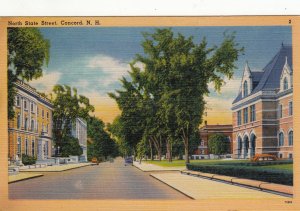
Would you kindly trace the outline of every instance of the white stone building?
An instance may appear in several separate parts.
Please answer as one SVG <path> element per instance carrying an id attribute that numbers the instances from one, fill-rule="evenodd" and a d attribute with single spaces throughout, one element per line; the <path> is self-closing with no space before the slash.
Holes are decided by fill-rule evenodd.
<path id="1" fill-rule="evenodd" d="M 79 140 L 79 144 L 81 147 L 83 151 L 83 154 L 80 156 L 79 160 L 82 161 L 87 161 L 87 125 L 86 121 L 80 118 L 76 118 L 76 121 L 73 123 L 72 128 L 72 136 L 78 139 Z"/>

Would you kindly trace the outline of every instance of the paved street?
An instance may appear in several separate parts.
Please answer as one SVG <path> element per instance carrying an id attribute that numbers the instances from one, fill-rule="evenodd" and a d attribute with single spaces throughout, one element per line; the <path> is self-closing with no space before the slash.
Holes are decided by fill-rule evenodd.
<path id="1" fill-rule="evenodd" d="M 183 199 L 190 200 L 189 198 L 157 180 L 149 176 L 149 173 L 143 172 L 132 166 L 124 166 L 123 159 L 118 159 L 113 163 L 108 162 L 93 166 L 84 167 L 72 170 L 61 172 L 45 172 L 43 177 L 28 180 L 15 183 L 9 184 L 9 195 L 10 199 Z"/>

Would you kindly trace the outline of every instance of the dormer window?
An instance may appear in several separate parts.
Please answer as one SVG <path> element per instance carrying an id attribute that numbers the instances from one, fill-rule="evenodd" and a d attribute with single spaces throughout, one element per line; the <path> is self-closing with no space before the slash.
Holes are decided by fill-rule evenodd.
<path id="1" fill-rule="evenodd" d="M 286 76 L 283 81 L 283 90 L 287 90 L 288 88 L 288 80 Z"/>
<path id="2" fill-rule="evenodd" d="M 243 88 L 243 95 L 245 98 L 248 94 L 248 82 L 246 81 L 244 81 Z"/>

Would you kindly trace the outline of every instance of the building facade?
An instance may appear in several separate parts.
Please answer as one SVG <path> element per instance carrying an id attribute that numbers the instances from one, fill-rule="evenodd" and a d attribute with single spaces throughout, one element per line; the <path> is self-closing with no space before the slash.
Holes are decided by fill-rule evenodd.
<path id="1" fill-rule="evenodd" d="M 204 126 L 200 128 L 200 146 L 199 144 L 197 151 L 194 153 L 197 155 L 209 155 L 210 153 L 208 149 L 208 142 L 211 135 L 218 134 L 222 134 L 228 137 L 231 147 L 231 154 L 232 152 L 232 135 L 233 129 L 232 125 L 218 125 L 220 124 L 214 125 L 209 125 L 205 124 Z"/>
<path id="2" fill-rule="evenodd" d="M 232 104 L 233 118 L 233 153 L 235 158 L 250 158 L 257 154 L 272 154 L 282 158 L 293 158 L 293 77 L 292 54 L 292 46 L 282 44 L 279 51 L 265 67 L 260 71 L 252 71 L 247 62 L 245 66 L 240 88 L 238 95 Z"/>
<path id="3" fill-rule="evenodd" d="M 83 152 L 82 156 L 79 157 L 80 161 L 87 161 L 87 125 L 86 121 L 80 118 L 76 118 L 76 121 L 73 123 L 72 128 L 72 136 L 78 139 L 79 140 L 79 144 L 83 151 Z"/>
<path id="4" fill-rule="evenodd" d="M 33 88 L 27 84 L 22 81 L 18 80 L 15 84 L 16 89 L 17 93 L 16 95 L 14 109 L 15 113 L 15 117 L 8 122 L 8 138 L 9 136 L 8 145 L 8 156 L 11 161 L 16 161 L 21 160 L 22 154 L 33 156 L 40 160 L 44 160 L 52 156 L 52 116 L 53 106 L 50 101 L 50 100 L 40 94 Z"/>

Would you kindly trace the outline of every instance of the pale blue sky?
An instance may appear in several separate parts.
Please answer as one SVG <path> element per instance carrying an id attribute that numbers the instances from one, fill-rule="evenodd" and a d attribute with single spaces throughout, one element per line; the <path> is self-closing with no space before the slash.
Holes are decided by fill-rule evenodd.
<path id="1" fill-rule="evenodd" d="M 130 27 L 104 27 L 102 28 L 40 28 L 41 31 L 45 38 L 50 40 L 51 45 L 50 54 L 50 63 L 45 69 L 44 77 L 36 81 L 31 82 L 31 84 L 42 91 L 49 92 L 55 83 L 66 84 L 77 87 L 79 92 L 91 98 L 93 103 L 100 106 L 103 101 L 112 103 L 107 97 L 106 93 L 121 87 L 118 79 L 127 74 L 129 69 L 128 64 L 134 57 L 138 53 L 144 53 L 140 44 L 143 39 L 142 32 L 154 32 L 154 28 Z M 236 32 L 236 41 L 240 46 L 244 46 L 245 50 L 244 55 L 240 56 L 236 64 L 237 68 L 235 75 L 234 80 L 230 81 L 223 90 L 221 95 L 212 92 L 209 101 L 213 110 L 216 106 L 214 102 L 221 102 L 225 97 L 227 104 L 222 107 L 223 110 L 230 109 L 230 105 L 236 94 L 245 61 L 247 60 L 252 70 L 259 70 L 263 68 L 276 53 L 279 49 L 282 42 L 286 44 L 291 44 L 291 27 L 285 26 L 277 26 L 265 27 L 171 27 L 175 33 L 179 32 L 186 36 L 194 36 L 194 42 L 199 43 L 205 35 L 209 46 L 221 44 L 224 31 L 232 32 Z M 101 118 L 101 111 L 97 111 Z"/>

